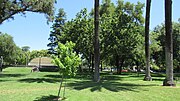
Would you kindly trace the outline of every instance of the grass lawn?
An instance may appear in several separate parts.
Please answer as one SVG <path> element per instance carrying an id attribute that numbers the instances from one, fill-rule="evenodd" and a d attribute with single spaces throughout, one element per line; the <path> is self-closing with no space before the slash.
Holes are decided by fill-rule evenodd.
<path id="1" fill-rule="evenodd" d="M 143 77 L 142 73 L 139 77 L 135 74 L 113 75 L 107 74 L 105 73 L 101 75 L 101 83 L 95 83 L 91 81 L 91 77 L 87 75 L 79 75 L 75 78 L 68 79 L 67 82 L 66 97 L 67 97 L 66 101 L 180 101 L 180 81 L 174 81 L 178 84 L 176 87 L 163 87 L 162 84 L 164 77 L 157 75 L 153 75 L 153 81 L 149 82 L 150 81 L 143 81 Z M 0 75 L 0 101 L 52 101 L 57 96 L 59 85 L 60 77 L 57 72 L 30 72 L 31 68 L 14 68 L 10 67 L 12 68 L 7 68 L 3 70 L 3 71 Z"/>

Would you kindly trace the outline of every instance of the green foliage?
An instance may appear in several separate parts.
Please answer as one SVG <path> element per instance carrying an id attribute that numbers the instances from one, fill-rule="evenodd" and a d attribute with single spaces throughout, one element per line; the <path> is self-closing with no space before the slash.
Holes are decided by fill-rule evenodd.
<path id="1" fill-rule="evenodd" d="M 33 12 L 44 13 L 48 20 L 50 21 L 52 19 L 54 12 L 54 2 L 55 4 L 56 0 L 0 0 L 0 24 L 4 21 L 9 19 L 10 18 L 15 18 L 13 17 L 15 14 L 22 13 L 20 14 L 25 14 L 26 10 L 27 11 Z"/>
<path id="2" fill-rule="evenodd" d="M 53 63 L 60 68 L 59 72 L 62 74 L 64 74 L 66 76 L 75 76 L 75 75 L 77 71 L 77 69 L 81 63 L 81 59 L 79 55 L 75 53 L 73 49 L 75 45 L 75 44 L 70 41 L 71 42 L 66 42 L 66 44 L 58 43 L 58 47 L 56 48 L 57 54 L 58 55 L 54 55 L 53 58 Z"/>
<path id="3" fill-rule="evenodd" d="M 153 58 L 158 66 L 162 68 L 166 67 L 165 66 L 165 28 L 164 24 L 160 25 L 157 25 L 159 26 L 155 27 L 152 33 L 152 45 L 151 49 L 152 47 L 152 51 L 153 55 L 152 53 Z M 174 21 L 172 27 L 174 28 L 172 29 L 173 35 L 173 54 L 174 64 L 174 68 L 178 68 L 178 67 L 180 63 L 180 44 L 179 46 L 180 42 L 180 23 L 175 22 Z"/>
<path id="4" fill-rule="evenodd" d="M 51 28 L 52 28 L 52 30 L 50 36 L 48 40 L 50 40 L 50 42 L 47 46 L 51 48 L 48 49 L 50 54 L 56 54 L 55 48 L 58 46 L 58 42 L 60 41 L 60 37 L 63 35 L 65 22 L 66 20 L 66 14 L 62 8 L 60 8 L 58 13 L 56 17 L 55 18 L 54 22 Z M 61 42 L 62 44 L 62 41 Z"/>
<path id="5" fill-rule="evenodd" d="M 7 34 L 4 34 L 0 32 L 0 56 L 3 56 L 5 64 L 14 64 L 16 56 L 16 51 L 18 47 L 16 45 L 13 40 L 13 37 Z"/>
<path id="6" fill-rule="evenodd" d="M 22 51 L 27 52 L 31 49 L 30 48 L 29 46 L 23 46 L 22 49 Z"/>
<path id="7" fill-rule="evenodd" d="M 34 58 L 41 57 L 50 57 L 50 54 L 47 53 L 50 51 L 46 50 L 34 50 L 30 52 L 30 60 Z"/>
<path id="8" fill-rule="evenodd" d="M 122 60 L 128 61 L 125 63 L 127 64 L 131 64 L 137 61 L 141 64 L 143 65 L 144 61 L 144 51 L 143 53 L 144 39 L 143 37 L 144 33 L 144 29 L 143 25 L 144 21 L 143 14 L 143 10 L 144 4 L 143 4 L 139 2 L 135 4 L 128 2 L 123 2 L 122 0 L 118 0 L 117 5 L 116 5 L 109 0 L 103 0 L 102 4 L 100 6 L 100 33 L 99 37 L 100 41 L 100 55 L 102 63 L 106 63 L 106 65 L 110 66 L 114 66 L 116 57 L 117 56 L 119 57 L 119 61 Z M 78 12 L 75 18 L 69 21 L 65 22 L 63 16 L 57 16 L 55 21 L 61 22 L 62 21 L 66 23 L 57 23 L 55 22 L 52 27 L 53 28 L 53 32 L 57 32 L 56 34 L 52 33 L 51 34 L 58 35 L 53 39 L 58 39 L 59 42 L 64 43 L 67 41 L 71 41 L 76 44 L 74 48 L 76 52 L 82 54 L 82 58 L 86 60 L 88 66 L 92 66 L 94 64 L 91 64 L 93 60 L 94 51 L 93 44 L 94 36 L 93 38 L 94 33 L 93 28 L 94 30 L 93 22 L 94 24 L 93 15 L 93 11 L 88 14 L 88 12 L 86 8 L 85 8 Z"/>
<path id="9" fill-rule="evenodd" d="M 102 54 L 104 54 L 100 57 L 103 57 L 107 59 L 111 59 L 111 60 L 114 66 L 115 64 L 115 59 L 117 59 L 116 61 L 118 61 L 122 63 L 125 59 L 126 63 L 128 59 L 132 59 L 133 61 L 137 61 L 142 62 L 142 60 L 140 61 L 139 55 L 142 55 L 142 49 L 144 39 L 143 38 L 143 30 L 144 32 L 143 25 L 143 21 L 144 19 L 142 13 L 141 13 L 143 9 L 144 5 L 138 2 L 136 5 L 129 2 L 124 2 L 120 0 L 119 0 L 116 7 L 114 12 L 113 15 L 109 14 L 104 14 L 101 18 L 102 23 L 101 24 L 101 35 L 102 42 L 101 40 L 102 46 Z M 121 65 L 116 63 L 116 66 Z M 137 14 L 137 12 L 141 12 Z"/>

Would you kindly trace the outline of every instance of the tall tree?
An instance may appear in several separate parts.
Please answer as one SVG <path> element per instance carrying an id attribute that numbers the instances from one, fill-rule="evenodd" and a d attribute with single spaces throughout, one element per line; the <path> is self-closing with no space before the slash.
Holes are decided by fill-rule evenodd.
<path id="1" fill-rule="evenodd" d="M 95 82 L 99 82 L 100 80 L 99 66 L 100 62 L 100 56 L 99 41 L 99 0 L 95 0 L 94 8 L 95 8 L 94 23 L 95 28 L 94 31 L 94 65 L 95 69 L 94 76 L 94 80 Z"/>
<path id="2" fill-rule="evenodd" d="M 160 67 L 161 70 L 165 70 L 166 69 L 165 66 L 165 53 L 164 55 L 165 51 L 165 24 L 161 24 L 154 28 L 153 34 L 152 32 L 151 35 L 152 36 L 154 37 L 154 41 L 156 41 L 158 46 L 160 47 L 158 48 L 156 48 L 152 49 L 152 57 L 155 61 L 156 65 Z M 172 24 L 172 28 L 173 42 L 173 66 L 175 71 L 173 72 L 180 72 L 180 45 L 179 46 L 180 42 L 180 23 L 177 22 L 173 22 Z M 152 39 L 151 40 L 151 44 L 152 44 L 154 43 Z M 152 46 L 154 45 L 152 45 L 150 45 Z"/>
<path id="3" fill-rule="evenodd" d="M 4 63 L 7 64 L 13 64 L 14 60 L 14 59 L 15 53 L 14 55 L 17 46 L 16 45 L 14 42 L 13 37 L 7 34 L 1 33 L 0 31 L 0 56 L 3 56 L 4 60 Z"/>
<path id="4" fill-rule="evenodd" d="M 149 31 L 150 17 L 150 12 L 151 4 L 151 0 L 146 0 L 146 11 L 145 26 L 145 49 L 146 63 L 146 74 L 144 80 L 149 81 L 153 80 L 152 79 L 150 73 L 150 55 L 149 40 Z"/>
<path id="5" fill-rule="evenodd" d="M 27 67 L 29 59 L 28 56 L 29 58 L 28 53 L 28 52 L 30 48 L 29 46 L 23 46 L 22 48 L 22 52 L 23 50 L 26 55 L 26 67 Z"/>
<path id="6" fill-rule="evenodd" d="M 163 83 L 164 86 L 175 86 L 175 84 L 173 80 L 173 41 L 172 36 L 173 38 L 172 33 L 172 0 L 165 0 L 165 32 L 166 30 L 165 34 L 166 32 L 165 39 L 165 51 L 166 67 L 166 77 Z"/>
<path id="7" fill-rule="evenodd" d="M 55 4 L 56 0 L 0 0 L 0 23 L 1 25 L 4 21 L 10 19 L 8 18 L 13 18 L 11 19 L 15 18 L 13 17 L 14 15 L 19 13 L 24 14 L 27 12 L 25 11 L 33 12 L 44 13 L 48 20 L 52 20 L 51 19 L 54 13 L 54 2 Z"/>
<path id="8" fill-rule="evenodd" d="M 56 46 L 57 48 L 58 43 L 60 40 L 60 35 L 61 37 L 64 29 L 63 28 L 65 24 L 66 18 L 66 14 L 62 8 L 60 8 L 58 13 L 56 17 L 55 18 L 54 22 L 51 28 L 52 28 L 52 30 L 50 34 L 50 37 L 47 39 L 51 41 L 50 42 L 47 46 L 51 48 L 47 49 L 49 50 L 49 53 L 53 54 L 57 53 L 55 51 Z M 62 43 L 62 40 L 61 41 Z"/>
<path id="9" fill-rule="evenodd" d="M 143 27 L 142 27 L 144 22 L 143 13 L 142 8 L 143 10 L 144 4 L 139 3 L 138 1 L 137 5 L 132 4 L 129 2 L 125 2 L 125 4 L 122 0 L 118 0 L 117 6 L 112 16 L 109 16 L 104 20 L 104 18 L 101 18 L 102 21 L 103 19 L 102 23 L 106 23 L 108 24 L 103 24 L 101 29 L 104 36 L 102 44 L 103 44 L 106 54 L 110 57 L 106 57 L 111 59 L 111 63 L 114 63 L 110 65 L 112 65 L 117 67 L 117 73 L 120 74 L 121 74 L 122 67 L 124 66 L 124 63 L 127 63 L 126 59 L 134 57 L 131 55 L 135 54 L 136 51 L 135 50 L 138 46 L 138 45 L 142 44 L 143 37 L 142 36 Z M 106 20 L 107 18 L 108 22 Z"/>

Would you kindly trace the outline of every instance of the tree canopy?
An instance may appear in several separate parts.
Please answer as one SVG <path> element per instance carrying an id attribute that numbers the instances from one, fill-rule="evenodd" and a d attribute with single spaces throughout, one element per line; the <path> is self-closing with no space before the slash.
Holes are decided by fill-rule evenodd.
<path id="1" fill-rule="evenodd" d="M 54 2 L 55 4 L 56 0 L 0 0 L 0 24 L 1 24 L 6 20 L 11 19 L 9 18 L 14 19 L 14 15 L 20 13 L 24 15 L 26 12 L 27 11 L 32 12 L 36 12 L 45 14 L 45 15 L 49 21 L 53 19 L 52 18 L 54 13 Z"/>

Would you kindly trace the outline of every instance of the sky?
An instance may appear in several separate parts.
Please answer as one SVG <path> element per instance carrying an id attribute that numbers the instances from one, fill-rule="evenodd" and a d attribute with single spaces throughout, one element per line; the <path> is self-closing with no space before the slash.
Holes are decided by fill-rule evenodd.
<path id="1" fill-rule="evenodd" d="M 52 22 L 48 26 L 47 21 L 47 20 L 43 14 L 33 13 L 28 12 L 25 17 L 19 14 L 14 16 L 14 18 L 16 19 L 3 22 L 4 23 L 0 25 L 0 31 L 4 33 L 10 34 L 13 38 L 17 46 L 21 47 L 25 46 L 29 46 L 31 51 L 34 50 L 48 49 L 47 45 L 50 41 L 48 40 L 51 29 Z M 75 16 L 81 9 L 85 8 L 89 9 L 88 10 L 89 13 L 94 6 L 94 0 L 57 0 L 57 4 L 55 4 L 56 12 L 57 12 L 59 8 L 63 8 L 67 15 L 67 19 L 70 20 L 73 18 L 75 18 Z M 150 28 L 151 30 L 156 26 L 164 22 L 164 0 L 152 0 L 151 13 L 151 17 Z M 180 18 L 180 14 L 179 12 L 180 8 L 179 3 L 180 5 L 180 0 L 173 0 L 173 21 L 178 21 L 178 18 Z M 137 3 L 139 1 L 143 3 L 145 3 L 146 0 L 125 0 L 123 1 L 128 1 L 133 3 Z M 117 0 L 112 0 L 112 2 L 116 3 Z M 99 0 L 101 1 L 103 0 Z"/>

